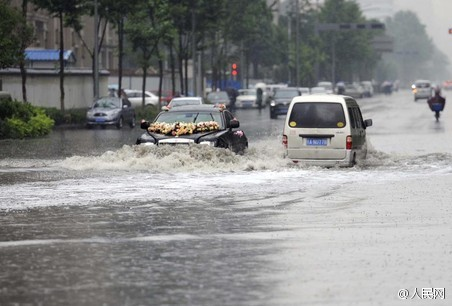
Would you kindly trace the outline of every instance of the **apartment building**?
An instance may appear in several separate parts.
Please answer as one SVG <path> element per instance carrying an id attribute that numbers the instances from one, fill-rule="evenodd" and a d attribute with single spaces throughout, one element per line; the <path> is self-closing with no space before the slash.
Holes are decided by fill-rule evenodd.
<path id="1" fill-rule="evenodd" d="M 60 48 L 60 31 L 64 31 L 64 49 L 72 51 L 76 59 L 73 67 L 83 69 L 91 69 L 93 60 L 92 55 L 94 47 L 95 33 L 94 18 L 89 16 L 82 17 L 82 22 L 83 28 L 78 34 L 74 29 L 65 27 L 61 30 L 58 18 L 53 17 L 45 10 L 38 10 L 34 4 L 29 3 L 27 10 L 27 21 L 34 29 L 35 40 L 27 49 L 47 49 L 51 50 Z M 105 34 L 102 40 L 102 47 L 99 56 L 99 68 L 113 71 L 117 69 L 118 63 L 116 54 L 117 42 L 117 35 L 115 30 L 111 25 L 107 24 Z M 22 0 L 12 0 L 11 5 L 21 10 Z M 99 33 L 99 41 L 102 39 Z M 102 27 L 106 25 L 103 21 Z"/>

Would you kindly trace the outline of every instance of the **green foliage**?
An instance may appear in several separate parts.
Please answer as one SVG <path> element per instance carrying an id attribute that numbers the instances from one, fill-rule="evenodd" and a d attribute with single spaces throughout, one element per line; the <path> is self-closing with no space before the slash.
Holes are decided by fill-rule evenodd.
<path id="1" fill-rule="evenodd" d="M 48 117 L 42 108 L 36 107 L 30 104 L 17 101 L 13 101 L 10 99 L 2 99 L 0 102 L 0 138 L 19 138 L 43 136 L 50 133 L 54 125 L 54 120 Z"/>
<path id="2" fill-rule="evenodd" d="M 46 115 L 54 121 L 56 126 L 68 124 L 80 125 L 86 123 L 86 108 L 65 110 L 64 112 L 56 108 L 43 108 Z"/>
<path id="3" fill-rule="evenodd" d="M 151 121 L 158 115 L 159 111 L 157 108 L 158 107 L 150 106 L 147 106 L 143 107 L 138 107 L 135 109 L 136 113 L 137 122 L 143 119 L 148 120 L 146 121 Z"/>
<path id="4" fill-rule="evenodd" d="M 32 34 L 32 30 L 26 24 L 26 22 L 18 10 L 15 9 L 10 6 L 4 1 L 0 1 L 0 68 L 5 68 L 18 65 L 19 61 L 24 57 L 22 46 L 27 46 L 31 40 Z"/>

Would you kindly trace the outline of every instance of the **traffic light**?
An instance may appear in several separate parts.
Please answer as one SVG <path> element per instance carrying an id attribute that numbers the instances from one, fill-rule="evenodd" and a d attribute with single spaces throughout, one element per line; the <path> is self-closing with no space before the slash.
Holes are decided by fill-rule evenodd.
<path id="1" fill-rule="evenodd" d="M 236 63 L 232 63 L 231 68 L 231 74 L 234 78 L 235 77 L 238 75 L 238 65 Z"/>
<path id="2" fill-rule="evenodd" d="M 449 28 L 449 34 L 452 34 L 452 28 Z"/>

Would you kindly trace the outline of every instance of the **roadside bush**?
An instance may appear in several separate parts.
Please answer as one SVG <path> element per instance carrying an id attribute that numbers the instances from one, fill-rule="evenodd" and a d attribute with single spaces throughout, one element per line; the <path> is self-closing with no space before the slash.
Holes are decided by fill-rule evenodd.
<path id="1" fill-rule="evenodd" d="M 34 106 L 28 103 L 25 103 L 8 99 L 2 99 L 0 102 L 0 138 L 19 138 L 43 136 L 50 133 L 54 125 L 54 120 L 48 117 L 45 113 L 43 109 Z"/>
<path id="2" fill-rule="evenodd" d="M 150 121 L 154 120 L 154 118 L 158 115 L 159 111 L 157 108 L 158 107 L 150 106 L 147 106 L 143 107 L 138 107 L 135 109 L 137 122 L 139 122 L 143 119 Z"/>
<path id="3" fill-rule="evenodd" d="M 54 120 L 56 126 L 62 125 L 65 124 L 84 124 L 86 121 L 86 113 L 87 109 L 86 108 L 78 109 L 73 109 L 67 110 L 64 112 L 56 108 L 44 108 L 44 110 L 47 116 Z"/>

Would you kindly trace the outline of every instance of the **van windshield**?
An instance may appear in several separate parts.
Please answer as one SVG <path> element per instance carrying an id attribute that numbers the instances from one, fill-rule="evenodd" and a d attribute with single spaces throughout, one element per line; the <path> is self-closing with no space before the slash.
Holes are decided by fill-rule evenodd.
<path id="1" fill-rule="evenodd" d="M 302 103 L 295 103 L 289 118 L 289 126 L 296 128 L 345 128 L 346 122 L 342 104 L 338 103 L 322 102 L 306 102 Z"/>

